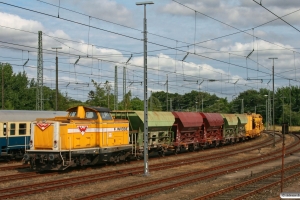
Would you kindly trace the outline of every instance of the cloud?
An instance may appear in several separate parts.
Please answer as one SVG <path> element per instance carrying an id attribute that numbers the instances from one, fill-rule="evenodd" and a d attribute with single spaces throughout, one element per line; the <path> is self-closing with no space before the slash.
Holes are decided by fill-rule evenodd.
<path id="1" fill-rule="evenodd" d="M 4 27 L 8 27 L 25 30 L 32 32 L 38 33 L 38 31 L 43 31 L 44 29 L 43 25 L 39 22 L 37 21 L 24 19 L 16 15 L 0 12 L 0 19 L 1 17 L 0 25 L 3 27 L 0 27 L 0 37 L 2 41 L 17 42 L 15 43 L 29 44 L 37 40 L 37 35 L 36 35 L 29 33 L 17 31 L 12 29 L 6 28 Z"/>
<path id="2" fill-rule="evenodd" d="M 59 87 L 65 87 L 69 82 L 73 83 L 77 82 L 82 83 L 90 82 L 90 78 L 100 77 L 110 77 L 116 62 L 121 62 L 125 60 L 122 53 L 119 50 L 97 47 L 90 45 L 88 46 L 82 39 L 79 43 L 63 40 L 57 38 L 63 38 L 69 40 L 73 40 L 70 36 L 62 30 L 58 29 L 50 31 L 38 21 L 21 18 L 20 16 L 0 12 L 1 21 L 0 25 L 11 28 L 1 28 L 0 35 L 2 41 L 22 45 L 13 47 L 23 50 L 15 50 L 12 57 L 19 58 L 15 62 L 11 62 L 15 68 L 13 72 L 22 71 L 24 67 L 17 67 L 13 64 L 23 64 L 27 59 L 27 51 L 28 49 L 30 59 L 28 64 L 24 68 L 29 78 L 33 78 L 36 79 L 37 52 L 38 36 L 37 32 L 41 30 L 43 33 L 42 39 L 43 49 L 44 84 L 50 87 L 53 87 L 55 80 L 55 50 L 51 47 L 61 47 L 63 48 L 58 50 L 59 70 Z M 81 55 L 78 65 L 73 66 L 78 57 L 73 55 Z M 99 63 L 97 59 L 108 60 L 108 62 Z M 9 55 L 9 51 L 5 51 L 4 57 Z M 30 32 L 19 31 L 14 29 L 20 29 Z M 2 58 L 1 62 L 9 62 Z M 100 64 L 104 68 L 100 71 Z M 30 46 L 35 48 L 28 48 L 24 46 Z M 52 51 L 52 55 L 49 55 L 50 51 Z M 94 59 L 90 59 L 93 55 Z"/>
<path id="3" fill-rule="evenodd" d="M 217 82 L 212 82 L 211 85 L 216 88 L 220 85 L 216 83 L 225 79 L 230 83 L 234 83 L 238 79 L 242 80 L 241 76 L 229 74 L 221 69 L 215 68 L 208 64 L 199 64 L 192 62 L 179 62 L 167 55 L 161 53 L 157 55 L 160 58 L 154 57 L 148 57 L 148 79 L 151 83 L 155 83 L 163 85 L 166 81 L 168 75 L 169 82 L 176 82 L 177 85 L 184 85 L 188 82 L 193 85 L 193 87 L 197 88 L 196 86 L 202 81 L 216 80 Z M 131 64 L 142 66 L 143 64 L 143 57 L 137 57 L 132 60 Z M 142 80 L 143 68 L 138 68 L 140 69 L 135 68 L 136 80 Z"/>
<path id="4" fill-rule="evenodd" d="M 127 8 L 120 4 L 114 1 L 110 0 L 95 0 L 91 1 L 73 0 L 67 0 L 69 3 L 83 10 L 85 14 L 89 15 L 89 16 L 106 20 L 116 23 L 120 23 L 120 24 L 129 26 L 133 24 L 132 14 Z"/>
<path id="5" fill-rule="evenodd" d="M 218 23 L 226 28 L 231 28 L 227 26 L 207 17 L 208 16 L 212 17 L 223 22 L 239 28 L 243 28 L 256 26 L 265 23 L 277 18 L 275 16 L 254 2 L 252 1 L 244 1 L 240 0 L 236 1 L 228 1 L 224 0 L 218 1 L 216 0 L 212 1 L 208 0 L 198 1 L 186 0 L 184 1 L 179 1 L 186 6 L 183 6 L 175 2 L 167 3 L 161 10 L 161 12 L 168 13 L 172 15 L 185 16 L 189 16 L 194 17 L 195 13 L 192 9 L 198 11 L 197 18 L 201 19 L 205 19 L 207 23 Z M 274 1 L 269 0 L 267 1 L 263 1 L 263 5 L 279 16 L 282 16 L 292 12 L 300 8 L 300 2 L 287 2 L 278 0 Z M 285 18 L 288 22 L 294 25 L 299 25 L 300 11 L 295 13 Z M 279 19 L 267 25 L 271 26 L 287 25 Z"/>

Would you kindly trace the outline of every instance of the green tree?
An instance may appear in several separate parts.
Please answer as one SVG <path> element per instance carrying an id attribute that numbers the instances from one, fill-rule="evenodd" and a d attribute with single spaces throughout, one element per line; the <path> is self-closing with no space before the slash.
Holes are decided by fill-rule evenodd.
<path id="1" fill-rule="evenodd" d="M 140 100 L 138 97 L 134 97 L 130 102 L 130 106 L 131 104 L 130 109 L 133 110 L 144 110 L 144 101 Z"/>
<path id="2" fill-rule="evenodd" d="M 107 100 L 104 88 L 101 87 L 101 83 L 98 83 L 92 79 L 91 81 L 93 84 L 95 88 L 95 91 L 93 91 L 93 90 L 88 93 L 88 99 L 85 103 L 91 106 L 99 106 L 99 107 L 103 106 L 107 106 Z"/>
<path id="3" fill-rule="evenodd" d="M 157 98 L 152 95 L 151 96 L 148 101 L 148 105 L 149 111 L 160 111 L 162 110 L 162 106 L 158 98 Z"/>

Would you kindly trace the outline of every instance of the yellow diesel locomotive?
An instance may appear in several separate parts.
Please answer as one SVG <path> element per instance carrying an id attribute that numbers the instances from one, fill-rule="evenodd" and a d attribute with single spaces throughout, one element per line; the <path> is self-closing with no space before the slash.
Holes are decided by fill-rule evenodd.
<path id="1" fill-rule="evenodd" d="M 119 119 L 115 119 L 112 117 L 108 108 L 79 106 L 67 109 L 68 115 L 45 119 L 41 118 L 31 123 L 31 127 L 30 150 L 28 150 L 24 157 L 25 161 L 28 161 L 33 169 L 40 170 L 63 170 L 69 167 L 91 165 L 106 162 L 112 162 L 116 163 L 122 160 L 123 161 L 127 160 L 132 149 L 132 145 L 129 144 L 129 133 L 128 120 Z"/>

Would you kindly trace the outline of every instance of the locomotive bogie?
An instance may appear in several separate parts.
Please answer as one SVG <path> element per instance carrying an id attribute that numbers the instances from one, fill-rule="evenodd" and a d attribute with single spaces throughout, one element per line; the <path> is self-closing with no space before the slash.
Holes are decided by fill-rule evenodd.
<path id="1" fill-rule="evenodd" d="M 54 151 L 56 150 L 46 150 L 34 151 L 34 153 L 27 153 L 24 157 L 25 161 L 29 161 L 32 169 L 37 170 L 63 170 L 69 167 L 83 166 L 90 165 L 94 165 L 104 163 L 116 163 L 128 160 L 131 153 L 131 145 L 122 145 L 124 146 L 101 148 L 93 148 L 75 149 L 70 151 L 66 150 Z"/>

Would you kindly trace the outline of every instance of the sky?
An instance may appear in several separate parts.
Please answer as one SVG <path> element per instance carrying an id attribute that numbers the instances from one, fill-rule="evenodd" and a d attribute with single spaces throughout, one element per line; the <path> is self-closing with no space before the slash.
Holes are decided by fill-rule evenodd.
<path id="1" fill-rule="evenodd" d="M 205 0 L 198 1 L 190 0 L 153 0 L 153 4 L 146 5 L 147 33 L 147 79 L 148 97 L 152 92 L 161 91 L 183 94 L 195 90 L 217 95 L 230 101 L 238 96 L 241 92 L 251 89 L 258 90 L 263 87 L 272 90 L 272 69 L 274 65 L 274 83 L 275 89 L 291 85 L 299 86 L 300 43 L 298 39 L 300 35 L 300 1 L 296 0 L 283 1 L 279 0 Z M 57 50 L 58 62 L 58 87 L 61 92 L 77 100 L 86 101 L 88 97 L 88 92 L 95 89 L 91 81 L 93 80 L 101 85 L 108 81 L 112 86 L 113 94 L 117 85 L 118 100 L 122 101 L 123 91 L 131 91 L 133 97 L 144 98 L 144 31 L 144 6 L 135 5 L 140 1 L 104 0 L 83 1 L 77 0 L 2 0 L 0 4 L 0 63 L 11 63 L 15 73 L 25 71 L 29 78 L 37 79 L 37 65 L 38 31 L 42 31 L 43 59 L 43 84 L 55 90 L 55 68 L 56 47 L 63 48 Z"/>

